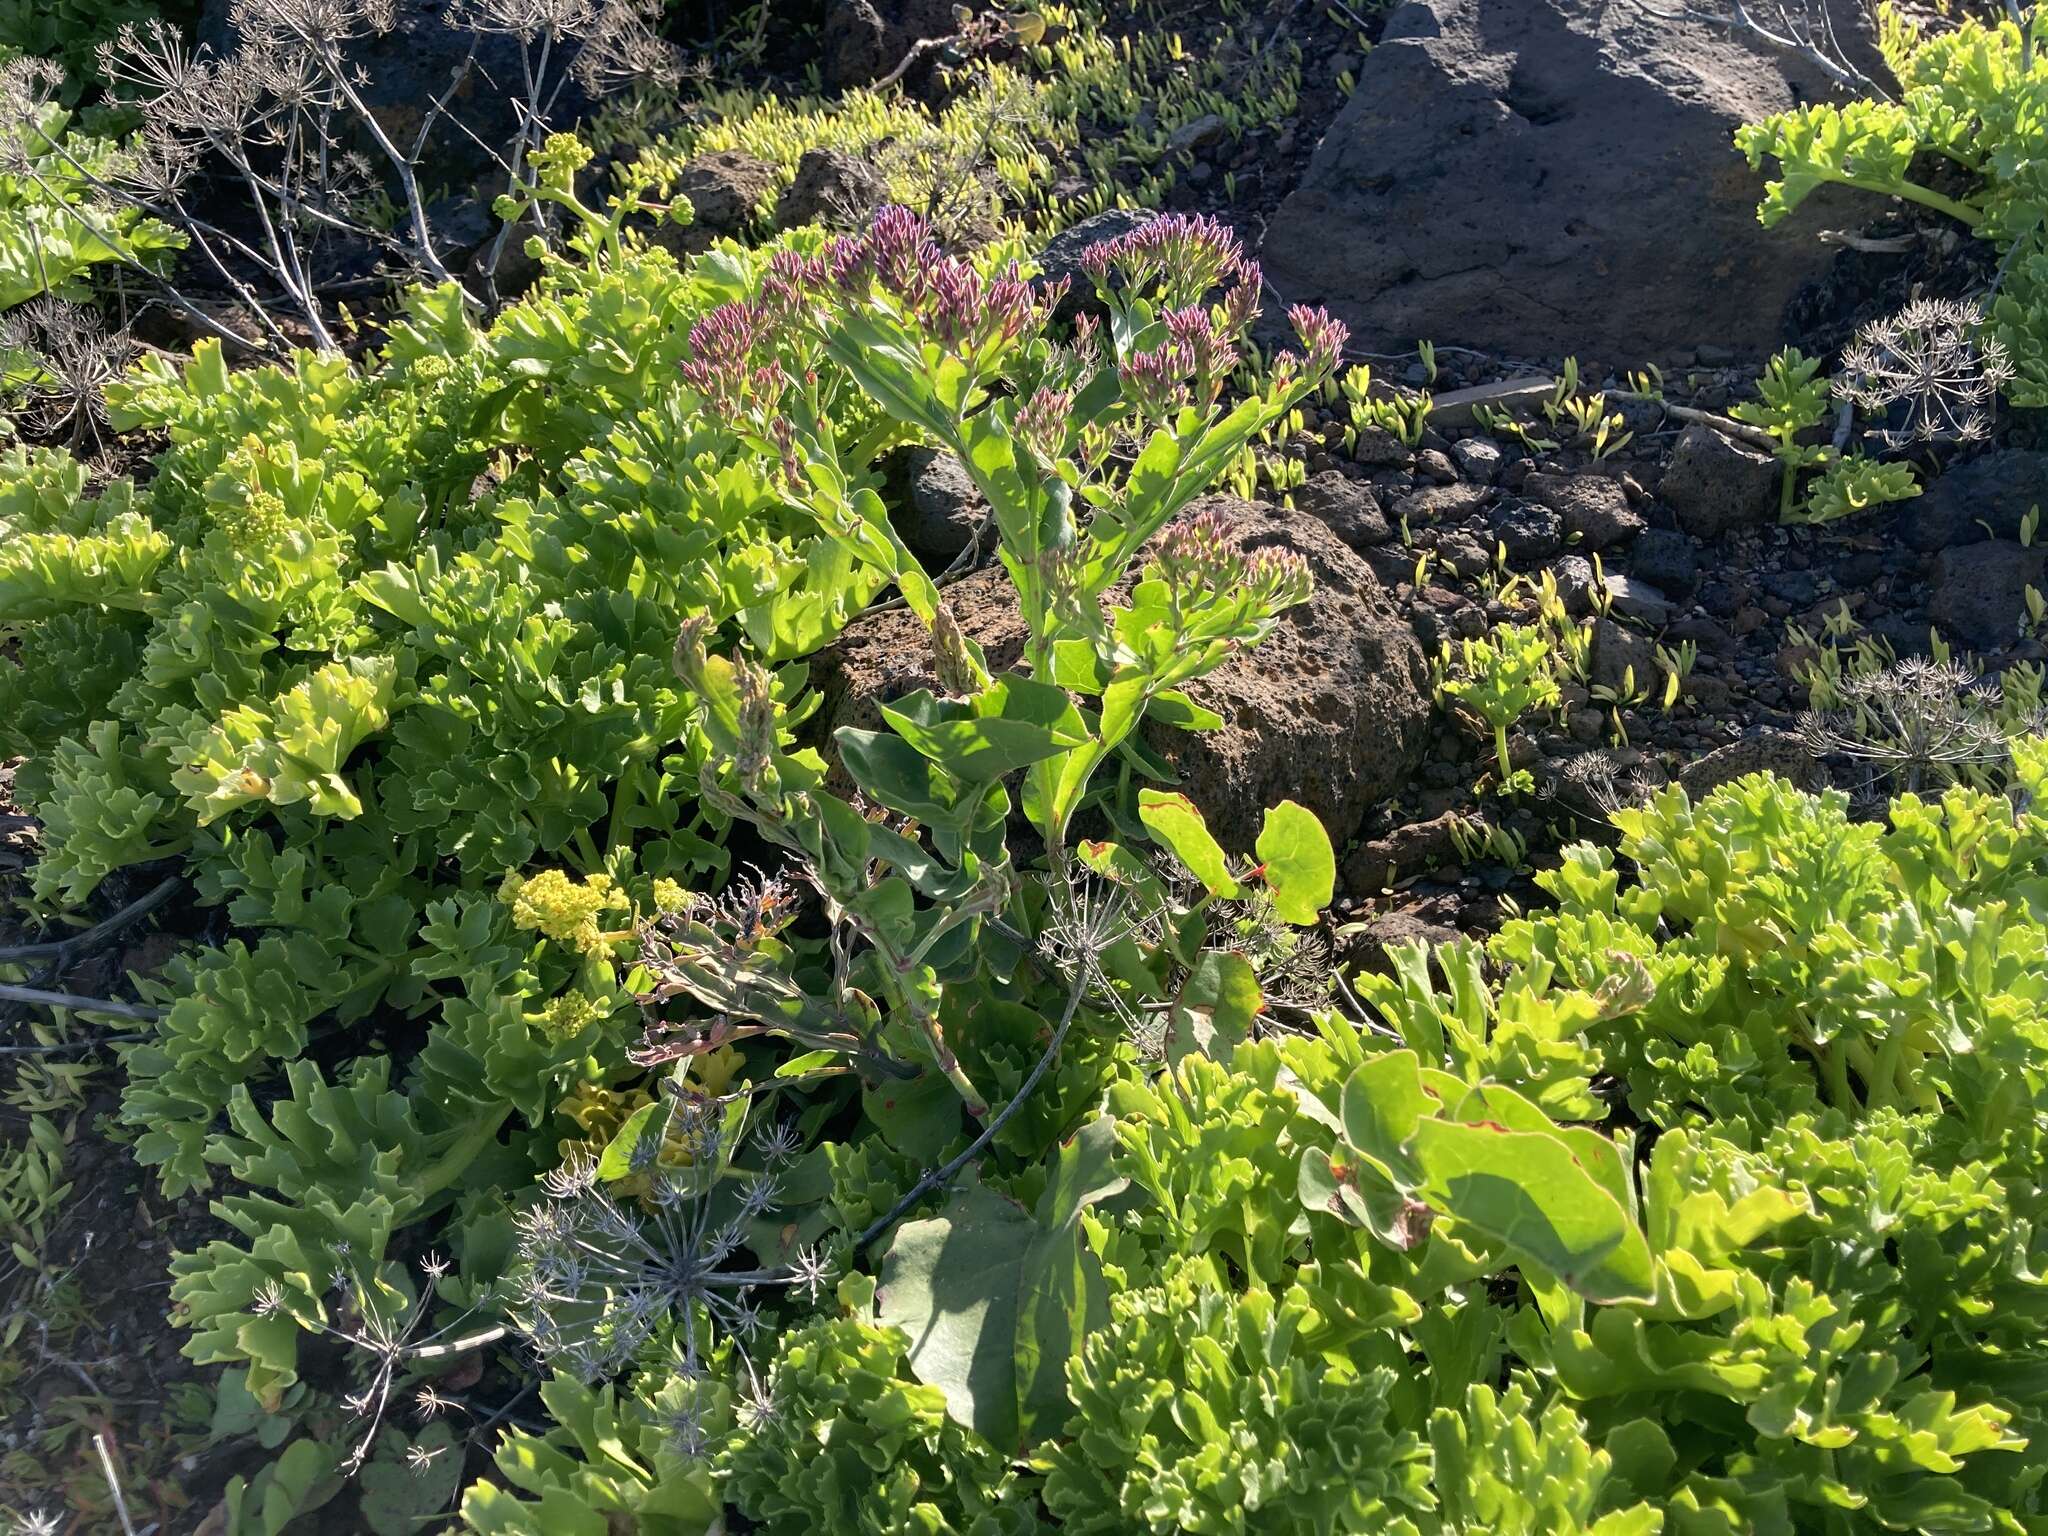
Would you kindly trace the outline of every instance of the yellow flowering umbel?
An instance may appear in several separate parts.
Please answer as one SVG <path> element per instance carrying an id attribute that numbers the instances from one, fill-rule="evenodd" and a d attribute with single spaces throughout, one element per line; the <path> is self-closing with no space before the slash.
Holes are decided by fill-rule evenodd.
<path id="1" fill-rule="evenodd" d="M 528 1024 L 557 1042 L 570 1040 L 602 1018 L 608 1011 L 602 1003 L 580 990 L 572 990 L 549 1000 L 536 1011 L 525 1014 Z"/>
<path id="2" fill-rule="evenodd" d="M 598 919 L 604 911 L 629 909 L 629 903 L 608 875 L 594 874 L 579 882 L 562 870 L 546 870 L 530 877 L 509 873 L 498 891 L 499 898 L 511 907 L 514 924 L 589 954 L 602 953 L 608 941 Z"/>

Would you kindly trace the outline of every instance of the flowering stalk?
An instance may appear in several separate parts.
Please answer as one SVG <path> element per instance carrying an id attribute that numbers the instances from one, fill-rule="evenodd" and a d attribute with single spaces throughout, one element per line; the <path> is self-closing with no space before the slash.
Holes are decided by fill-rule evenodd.
<path id="1" fill-rule="evenodd" d="M 790 494 L 862 561 L 889 575 L 930 630 L 940 693 L 921 691 L 882 706 L 887 731 L 839 730 L 839 761 L 877 813 L 826 792 L 822 758 L 784 749 L 765 675 L 753 662 L 709 655 L 702 625 L 686 626 L 677 646 L 677 670 L 699 699 L 715 760 L 705 771 L 703 798 L 796 855 L 823 899 L 833 930 L 858 940 L 859 961 L 840 965 L 821 1018 L 855 1018 L 870 1001 L 887 1005 L 865 1040 L 900 1022 L 977 1118 L 989 1109 L 944 1037 L 940 1007 L 948 979 L 975 971 L 977 925 L 1009 909 L 1015 889 L 1004 833 L 1015 775 L 1057 881 L 1067 881 L 1066 829 L 1097 768 L 1163 699 L 1194 713 L 1176 691 L 1263 635 L 1311 586 L 1306 564 L 1290 552 L 1245 549 L 1235 529 L 1212 513 L 1169 527 L 1253 437 L 1336 366 L 1344 329 L 1318 310 L 1292 313 L 1306 355 L 1284 358 L 1263 394 L 1228 405 L 1222 391 L 1257 309 L 1258 274 L 1228 230 L 1208 219 L 1168 218 L 1088 253 L 1086 264 L 1111 315 L 1107 329 L 1085 322 L 1067 347 L 1047 335 L 1062 289 L 1034 291 L 1014 267 L 987 274 L 943 252 L 918 217 L 893 208 L 816 257 L 780 252 L 755 298 L 713 311 L 692 332 L 684 379 L 706 407 L 754 437 Z M 878 496 L 854 486 L 822 405 L 831 379 L 850 378 L 903 430 L 955 452 L 987 499 L 1028 632 L 1021 668 L 996 676 L 896 533 Z M 810 1042 L 832 1033 L 803 1023 L 784 1000 L 767 1025 Z M 736 1012 L 732 992 L 692 977 L 683 987 L 720 1012 Z"/>

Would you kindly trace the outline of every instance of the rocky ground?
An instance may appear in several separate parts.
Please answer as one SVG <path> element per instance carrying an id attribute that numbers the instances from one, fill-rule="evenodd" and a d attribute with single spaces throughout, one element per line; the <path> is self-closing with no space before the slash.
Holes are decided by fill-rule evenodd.
<path id="1" fill-rule="evenodd" d="M 1920 498 L 1818 528 L 1778 523 L 1778 464 L 1703 421 L 1745 396 L 1765 355 L 1788 340 L 1822 354 L 1914 294 L 1965 295 L 1986 280 L 1983 257 L 1937 219 L 1836 199 L 1805 223 L 1766 233 L 1754 221 L 1761 184 L 1729 143 L 1734 125 L 1821 90 L 1801 66 L 1634 0 L 1411 0 L 1369 17 L 1377 45 L 1362 53 L 1346 6 L 1270 0 L 1248 7 L 1166 6 L 1189 34 L 1292 38 L 1307 58 L 1298 114 L 1234 142 L 1210 125 L 1184 125 L 1186 163 L 1169 201 L 1229 219 L 1266 265 L 1269 313 L 1295 301 L 1328 303 L 1353 322 L 1356 350 L 1389 385 L 1432 390 L 1437 408 L 1414 446 L 1368 428 L 1346 449 L 1344 408 L 1309 407 L 1286 451 L 1303 462 L 1299 488 L 1230 507 L 1246 545 L 1283 544 L 1310 561 L 1317 594 L 1198 692 L 1227 722 L 1212 735 L 1154 734 L 1148 744 L 1178 770 L 1225 844 L 1248 845 L 1262 807 L 1289 796 L 1315 809 L 1343 849 L 1338 913 L 1349 959 L 1372 965 L 1385 939 L 1487 932 L 1560 840 L 1600 833 L 1603 806 L 1637 785 L 1676 779 L 1695 791 L 1764 766 L 1816 783 L 1842 767 L 1812 759 L 1793 729 L 1807 703 L 1801 642 L 1840 610 L 1902 655 L 1926 653 L 1933 627 L 1988 672 L 2048 655 L 2026 624 L 2028 586 L 2047 587 L 2048 549 L 2021 535 L 2030 508 L 2048 499 L 2048 440 L 2033 421 L 2001 419 L 1989 444 L 1926 463 Z M 159 1424 L 183 1369 L 160 1302 L 164 1252 L 195 1244 L 205 1213 L 153 1202 L 122 1148 L 94 1143 L 72 1166 L 77 1230 L 51 1249 L 55 1267 L 95 1300 L 79 1344 L 8 1384 L 11 1441 L 69 1411 L 84 1424 Z M 1442 647 L 1518 618 L 1544 573 L 1592 630 L 1589 680 L 1516 738 L 1538 791 L 1518 801 L 1492 794 L 1492 745 L 1435 704 L 1429 666 Z M 1632 439 L 1604 459 L 1579 446 L 1536 451 L 1478 426 L 1474 403 L 1510 408 L 1544 432 L 1537 406 L 1567 355 L 1576 357 L 1586 392 L 1622 389 L 1626 372 L 1654 362 L 1665 371 L 1663 401 L 1611 399 Z M 871 721 L 876 703 L 927 683 L 916 624 L 899 611 L 866 617 L 812 666 L 824 725 Z M 925 0 L 848 0 L 826 7 L 819 54 L 828 87 L 871 82 L 952 17 Z M 911 449 L 895 464 L 889 493 L 912 547 L 937 571 L 954 565 L 980 518 L 965 476 L 938 455 Z M 685 245 L 749 226 L 762 169 L 730 154 L 691 166 L 683 182 L 700 215 Z M 873 201 L 877 178 L 859 156 L 820 151 L 774 211 L 783 225 Z M 949 588 L 956 611 L 997 662 L 1017 635 L 1001 571 L 983 566 Z M 190 1529 L 228 1469 L 179 1459 L 158 1445 L 165 1529 Z M 1677 698 L 1609 708 L 1590 687 L 1662 683 L 1656 649 L 1693 646 L 1698 657 Z M 1082 246 L 1133 217 L 1112 213 L 1049 241 L 1044 265 L 1069 270 Z M 32 852 L 0 793 L 0 879 Z M 81 1431 L 67 1480 L 90 1480 L 90 1434 Z M 1481 822 L 1512 838 L 1478 851 L 1465 830 Z M 913 91 L 944 87 L 923 67 L 905 78 Z M 1433 380 L 1413 348 L 1435 343 Z"/>
<path id="2" fill-rule="evenodd" d="M 1354 352 L 1394 386 L 1432 389 L 1437 409 L 1414 447 L 1370 429 L 1346 452 L 1343 409 L 1305 411 L 1305 430 L 1287 445 L 1308 475 L 1291 496 L 1236 508 L 1247 543 L 1283 542 L 1311 560 L 1319 590 L 1261 649 L 1220 671 L 1203 698 L 1229 721 L 1214 737 L 1186 738 L 1168 753 L 1225 834 L 1255 825 L 1255 807 L 1284 792 L 1311 804 L 1348 846 L 1341 896 L 1356 959 L 1372 964 L 1382 938 L 1491 927 L 1503 893 L 1529 896 L 1522 861 L 1465 857 L 1453 824 L 1483 819 L 1538 851 L 1599 830 L 1615 788 L 1677 779 L 1695 791 L 1765 766 L 1809 782 L 1857 776 L 1811 758 L 1796 734 L 1814 638 L 1842 614 L 1901 656 L 1928 654 L 1934 630 L 1987 675 L 2045 654 L 2027 621 L 2026 588 L 2040 585 L 2048 551 L 2021 539 L 2021 520 L 2048 495 L 2048 457 L 2031 420 L 2001 420 L 1988 446 L 1921 457 L 1921 497 L 1824 526 L 1780 525 L 1777 461 L 1715 426 L 1781 344 L 1832 355 L 1858 327 L 1921 295 L 1966 296 L 1989 280 L 1983 253 L 1942 221 L 1847 197 L 1767 233 L 1754 216 L 1762 180 L 1731 146 L 1735 126 L 1825 90 L 1812 66 L 1693 19 L 1581 0 L 1411 0 L 1382 14 L 1383 31 L 1327 128 L 1289 124 L 1261 145 L 1199 145 L 1174 200 L 1231 220 L 1265 263 L 1269 313 L 1294 300 L 1331 304 L 1354 323 Z M 1529 618 L 1528 594 L 1546 571 L 1592 632 L 1590 688 L 1663 687 L 1656 648 L 1697 648 L 1678 700 L 1614 708 L 1570 685 L 1556 718 L 1528 720 L 1516 746 L 1539 791 L 1519 806 L 1491 795 L 1491 744 L 1431 704 L 1424 660 L 1497 622 Z M 1576 357 L 1584 390 L 1624 390 L 1626 373 L 1652 362 L 1664 370 L 1663 400 L 1612 399 L 1633 438 L 1603 459 L 1582 448 L 1534 450 L 1476 425 L 1474 403 L 1508 408 L 1552 438 L 1536 408 L 1566 356 Z M 830 723 L 868 718 L 875 701 L 928 682 L 897 614 L 863 622 L 814 666 Z M 962 549 L 981 512 L 957 466 L 917 449 L 898 464 L 894 498 L 912 545 L 938 570 Z M 998 574 L 953 589 L 965 623 L 998 653 L 1009 626 Z M 1129 216 L 1108 213 L 1050 241 L 1042 259 L 1055 275 Z M 1257 160 L 1263 205 L 1230 207 L 1213 189 Z M 1435 342 L 1434 380 L 1411 349 L 1418 337 Z"/>

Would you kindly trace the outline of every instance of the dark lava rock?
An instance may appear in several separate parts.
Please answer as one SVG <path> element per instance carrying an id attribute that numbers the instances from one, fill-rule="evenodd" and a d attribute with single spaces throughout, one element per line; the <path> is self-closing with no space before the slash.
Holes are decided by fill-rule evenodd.
<path id="1" fill-rule="evenodd" d="M 884 469 L 896 526 L 910 549 L 932 571 L 943 569 L 968 546 L 987 513 L 987 505 L 960 460 L 951 453 L 924 447 L 906 447 L 892 453 Z"/>
<path id="2" fill-rule="evenodd" d="M 1616 689 L 1631 680 L 1636 690 L 1647 690 L 1657 675 L 1653 643 L 1646 635 L 1602 617 L 1594 622 L 1590 659 L 1590 677 L 1595 685 Z"/>
<path id="3" fill-rule="evenodd" d="M 1988 453 L 1945 471 L 1916 498 L 1904 503 L 1896 521 L 1901 537 L 1913 550 L 1931 551 L 1990 538 L 2015 539 L 2025 516 L 2033 506 L 2048 508 L 2048 453 L 2009 450 Z"/>
<path id="4" fill-rule="evenodd" d="M 675 190 L 688 198 L 694 211 L 690 224 L 679 226 L 663 223 L 653 236 L 658 243 L 679 254 L 704 251 L 720 236 L 739 236 L 748 232 L 776 189 L 778 177 L 775 166 L 739 150 L 721 150 L 696 157 L 683 166 L 676 179 Z"/>
<path id="5" fill-rule="evenodd" d="M 1285 612 L 1267 638 L 1187 689 L 1196 702 L 1224 716 L 1223 728 L 1199 734 L 1148 724 L 1145 742 L 1173 766 L 1220 842 L 1236 851 L 1250 850 L 1268 807 L 1290 797 L 1316 813 L 1340 847 L 1354 832 L 1369 807 L 1405 787 L 1421 764 L 1431 718 L 1427 670 L 1413 634 L 1391 611 L 1372 572 L 1319 521 L 1273 507 L 1214 495 L 1194 502 L 1189 511 L 1216 509 L 1231 518 L 1240 549 L 1290 549 L 1307 559 L 1316 582 L 1311 600 Z M 914 615 L 898 610 L 863 616 L 810 662 L 827 739 L 838 725 L 875 726 L 881 703 L 933 683 L 930 637 Z M 947 600 L 963 630 L 983 645 L 994 671 L 1015 665 L 1026 635 L 1007 573 L 990 569 L 948 587 Z"/>
<path id="6" fill-rule="evenodd" d="M 1604 578 L 1605 591 L 1613 612 L 1661 629 L 1673 616 L 1671 603 L 1660 589 L 1640 579 L 1618 572 L 1606 572 Z"/>
<path id="7" fill-rule="evenodd" d="M 828 89 L 841 90 L 867 85 L 894 69 L 918 40 L 949 37 L 959 28 L 951 0 L 828 0 L 821 37 L 823 77 Z"/>
<path id="8" fill-rule="evenodd" d="M 1449 485 L 1430 485 L 1417 490 L 1395 501 L 1392 511 L 1395 519 L 1406 518 L 1415 530 L 1431 522 L 1456 520 L 1476 511 L 1494 495 L 1487 487 L 1461 483 Z"/>
<path id="9" fill-rule="evenodd" d="M 1559 512 L 1566 536 L 1576 536 L 1576 548 L 1589 552 L 1598 551 L 1642 533 L 1646 520 L 1629 506 L 1626 496 L 1618 482 L 1600 475 L 1569 475 L 1530 473 L 1523 482 L 1521 493 Z"/>
<path id="10" fill-rule="evenodd" d="M 1697 14 L 1635 0 L 1411 0 L 1394 11 L 1296 191 L 1278 211 L 1261 255 L 1270 278 L 1290 299 L 1330 304 L 1368 347 L 1394 351 L 1421 335 L 1519 356 L 1572 354 L 1672 361 L 1691 358 L 1701 338 L 1758 358 L 1778 345 L 1787 302 L 1832 259 L 1812 235 L 1850 202 L 1817 197 L 1801 215 L 1765 232 L 1755 219 L 1762 184 L 1730 146 L 1735 127 L 1826 95 L 1829 83 L 1810 65 Z M 1588 303 L 1603 286 L 1626 300 Z"/>
<path id="11" fill-rule="evenodd" d="M 356 30 L 340 48 L 351 65 L 353 86 L 386 135 L 398 146 L 410 148 L 432 103 L 450 92 L 447 110 L 462 127 L 443 122 L 432 131 L 426 152 L 434 184 L 456 191 L 474 193 L 484 208 L 504 189 L 504 173 L 492 155 L 508 147 L 521 125 L 517 93 L 510 85 L 521 77 L 521 45 L 515 35 L 451 26 L 449 0 L 392 0 L 390 26 L 382 31 Z M 233 0 L 202 0 L 194 34 L 200 46 L 220 57 L 237 46 Z M 572 78 L 553 107 L 554 121 L 567 124 L 581 120 L 593 106 L 589 93 Z M 372 154 L 378 176 L 386 163 Z"/>
<path id="12" fill-rule="evenodd" d="M 1087 217 L 1050 238 L 1036 255 L 1040 271 L 1039 283 L 1049 285 L 1063 278 L 1069 280 L 1068 290 L 1057 313 L 1067 320 L 1087 309 L 1099 307 L 1091 281 L 1081 267 L 1082 252 L 1095 243 L 1113 240 L 1150 222 L 1157 215 L 1143 210 L 1112 209 Z"/>
<path id="13" fill-rule="evenodd" d="M 1350 549 L 1359 550 L 1387 544 L 1394 533 L 1367 484 L 1347 478 L 1341 471 L 1327 471 L 1311 477 L 1294 493 L 1297 508 L 1323 521 Z"/>
<path id="14" fill-rule="evenodd" d="M 1941 549 L 1935 556 L 1929 615 L 1944 634 L 1975 649 L 1993 649 L 2015 640 L 2019 623 L 2027 616 L 2025 589 L 2030 585 L 2041 588 L 2048 549 L 2023 546 L 2014 541 L 1997 540 Z"/>
<path id="15" fill-rule="evenodd" d="M 1572 615 L 1583 615 L 1590 607 L 1595 577 L 1591 562 L 1583 556 L 1572 554 L 1559 559 L 1551 568 L 1561 600 Z"/>
<path id="16" fill-rule="evenodd" d="M 1802 788 L 1813 789 L 1824 786 L 1828 777 L 1796 732 L 1766 726 L 1755 728 L 1741 739 L 1699 757 L 1679 770 L 1676 780 L 1696 802 L 1719 786 L 1752 773 L 1771 772 Z"/>
<path id="17" fill-rule="evenodd" d="M 1679 531 L 1667 529 L 1649 529 L 1638 537 L 1630 552 L 1630 574 L 1667 591 L 1680 594 L 1689 593 L 1698 582 L 1698 563 L 1696 547 L 1689 536 Z"/>
<path id="18" fill-rule="evenodd" d="M 1764 590 L 1772 596 L 1796 607 L 1813 603 L 1819 596 L 1819 580 L 1813 572 L 1785 570 L 1767 573 L 1763 579 Z"/>
<path id="19" fill-rule="evenodd" d="M 1356 897 L 1367 898 L 1406 877 L 1457 861 L 1453 828 L 1457 813 L 1447 812 L 1429 820 L 1407 824 L 1357 847 L 1345 857 L 1340 871 L 1344 888 Z"/>
<path id="20" fill-rule="evenodd" d="M 1704 424 L 1689 425 L 1681 435 L 1665 471 L 1659 492 L 1686 531 L 1701 539 L 1714 539 L 1732 530 L 1759 525 L 1777 516 L 1781 469 L 1776 459 L 1767 453 L 1730 440 Z"/>
<path id="21" fill-rule="evenodd" d="M 1547 506 L 1516 502 L 1495 508 L 1490 517 L 1492 535 L 1505 550 L 1510 563 L 1518 568 L 1549 559 L 1563 547 L 1564 522 L 1559 513 Z"/>
<path id="22" fill-rule="evenodd" d="M 866 158 L 838 148 L 822 147 L 805 150 L 791 184 L 782 191 L 775 204 L 774 219 L 778 228 L 786 229 L 816 223 L 833 228 L 856 227 L 887 199 L 887 185 L 880 171 Z"/>
<path id="23" fill-rule="evenodd" d="M 1450 452 L 1464 478 L 1483 484 L 1491 484 L 1500 473 L 1504 459 L 1501 447 L 1486 437 L 1460 439 L 1453 445 Z"/>
<path id="24" fill-rule="evenodd" d="M 1390 948 L 1419 943 L 1434 949 L 1453 943 L 1464 937 L 1458 929 L 1408 911 L 1395 911 L 1372 915 L 1346 934 L 1341 959 L 1347 973 L 1357 971 L 1390 976 L 1394 974 L 1387 952 Z"/>

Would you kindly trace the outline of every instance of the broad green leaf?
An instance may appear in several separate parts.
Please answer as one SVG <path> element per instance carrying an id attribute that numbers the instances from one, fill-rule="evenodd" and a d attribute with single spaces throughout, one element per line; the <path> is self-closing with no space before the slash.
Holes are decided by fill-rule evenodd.
<path id="1" fill-rule="evenodd" d="M 666 1133 L 674 1106 L 666 1101 L 657 1101 L 643 1106 L 634 1112 L 613 1136 L 600 1157 L 597 1172 L 600 1179 L 615 1180 L 627 1177 L 638 1167 L 651 1167 L 655 1161 L 659 1141 Z M 639 1151 L 643 1141 L 651 1142 L 645 1153 Z M 655 1123 L 659 1114 L 660 1124 Z"/>
<path id="2" fill-rule="evenodd" d="M 1230 898 L 1239 894 L 1241 887 L 1228 871 L 1227 856 L 1209 831 L 1199 809 L 1183 794 L 1147 789 L 1139 793 L 1139 814 L 1143 823 L 1213 895 Z"/>
<path id="3" fill-rule="evenodd" d="M 1016 1357 L 1022 1276 L 1043 1228 L 1017 1204 L 977 1183 L 956 1189 L 939 1216 L 901 1225 L 884 1259 L 877 1299 L 880 1322 L 902 1329 L 911 1341 L 908 1362 L 919 1380 L 944 1392 L 950 1415 L 1008 1454 L 1021 1449 L 1018 1363 Z"/>
<path id="4" fill-rule="evenodd" d="M 1105 1115 L 1092 1120 L 1060 1147 L 1036 1213 L 1043 1232 L 1028 1254 L 1023 1280 L 1015 1346 L 1021 1428 L 1042 1432 L 1063 1422 L 1068 1412 L 1067 1366 L 1084 1339 L 1108 1322 L 1107 1293 L 1098 1260 L 1082 1241 L 1078 1219 L 1082 1210 L 1125 1190 L 1130 1182 L 1113 1167 L 1116 1147 L 1113 1119 Z"/>
<path id="5" fill-rule="evenodd" d="M 1254 849 L 1280 919 L 1296 926 L 1313 926 L 1334 895 L 1335 861 L 1331 842 L 1317 816 L 1291 799 L 1267 811 Z"/>
<path id="6" fill-rule="evenodd" d="M 1493 1121 L 1465 1124 L 1431 1118 L 1417 1125 L 1414 1147 L 1423 1174 L 1417 1190 L 1438 1210 L 1505 1242 L 1555 1272 L 1565 1284 L 1594 1302 L 1650 1301 L 1655 1297 L 1655 1279 L 1648 1245 L 1628 1215 L 1559 1136 L 1506 1130 Z"/>
<path id="7" fill-rule="evenodd" d="M 835 732 L 842 762 L 859 787 L 876 802 L 931 825 L 953 825 L 964 819 L 960 784 L 935 763 L 897 735 L 844 727 Z"/>
<path id="8" fill-rule="evenodd" d="M 1213 950 L 1202 953 L 1173 1001 L 1164 1045 L 1169 1063 L 1174 1064 L 1190 1053 L 1198 1052 L 1214 1059 L 1227 1061 L 1233 1048 L 1248 1037 L 1254 1021 L 1263 1008 L 1263 995 L 1251 965 L 1242 955 Z"/>
<path id="9" fill-rule="evenodd" d="M 897 733 L 916 750 L 968 784 L 993 782 L 1013 771 L 1086 743 L 1090 738 L 1084 721 L 1063 691 L 1019 677 L 1000 679 L 968 705 L 938 700 L 924 689 L 882 707 L 881 713 Z"/>
<path id="10" fill-rule="evenodd" d="M 1179 689 L 1164 689 L 1155 694 L 1147 711 L 1148 719 L 1183 730 L 1192 731 L 1208 731 L 1220 729 L 1226 723 L 1222 715 L 1196 703 Z"/>

